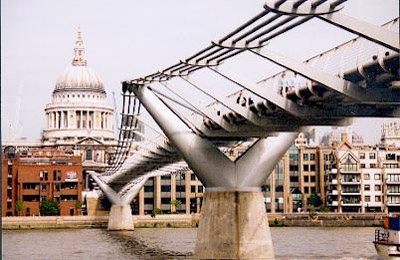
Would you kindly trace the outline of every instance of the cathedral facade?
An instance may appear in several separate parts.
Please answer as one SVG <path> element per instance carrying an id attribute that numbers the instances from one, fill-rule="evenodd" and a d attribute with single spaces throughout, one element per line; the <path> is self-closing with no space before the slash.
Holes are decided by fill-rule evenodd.
<path id="1" fill-rule="evenodd" d="M 87 65 L 81 32 L 78 29 L 75 45 L 72 66 L 68 67 L 59 77 L 55 85 L 55 88 L 52 94 L 52 102 L 46 105 L 45 112 L 47 120 L 47 124 L 42 134 L 42 146 L 48 148 L 62 149 L 68 153 L 82 156 L 82 164 L 84 172 L 91 170 L 101 172 L 105 170 L 111 155 L 115 149 L 117 143 L 114 132 L 114 127 L 113 122 L 115 109 L 107 103 L 107 94 L 104 86 L 97 72 Z"/>

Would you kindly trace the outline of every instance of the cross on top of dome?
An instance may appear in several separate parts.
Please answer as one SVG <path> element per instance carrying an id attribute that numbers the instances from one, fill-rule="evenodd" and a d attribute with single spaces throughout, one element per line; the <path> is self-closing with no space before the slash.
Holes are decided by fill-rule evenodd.
<path id="1" fill-rule="evenodd" d="M 74 57 L 72 63 L 73 66 L 85 66 L 87 65 L 87 61 L 85 57 L 85 49 L 83 45 L 82 35 L 81 34 L 80 27 L 78 27 L 77 30 L 77 38 L 75 44 L 74 53 Z"/>

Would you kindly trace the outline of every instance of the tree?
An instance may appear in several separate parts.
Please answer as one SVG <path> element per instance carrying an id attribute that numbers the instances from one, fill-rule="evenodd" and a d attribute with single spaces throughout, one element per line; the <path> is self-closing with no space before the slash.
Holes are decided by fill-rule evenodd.
<path id="1" fill-rule="evenodd" d="M 78 215 L 80 215 L 80 211 L 82 206 L 80 201 L 76 201 L 75 206 L 76 210 L 77 208 Z"/>
<path id="2" fill-rule="evenodd" d="M 152 216 L 154 219 L 155 216 L 161 214 L 159 215 L 163 214 L 163 213 L 162 209 L 158 208 L 157 208 L 153 210 L 151 214 L 151 218 Z"/>
<path id="3" fill-rule="evenodd" d="M 17 215 L 20 216 L 22 212 L 23 213 L 24 213 L 26 208 L 24 201 L 23 202 L 22 197 L 19 197 L 15 205 L 15 210 L 17 211 Z"/>
<path id="4" fill-rule="evenodd" d="M 321 204 L 321 199 L 316 193 L 312 193 L 309 198 L 308 197 L 307 204 L 310 206 L 319 207 Z"/>
<path id="5" fill-rule="evenodd" d="M 59 205 L 56 201 L 50 200 L 45 200 L 41 202 L 40 209 L 41 215 L 48 216 L 55 216 L 59 215 L 60 212 Z"/>
<path id="6" fill-rule="evenodd" d="M 176 208 L 180 207 L 182 205 L 182 201 L 180 200 L 173 200 L 172 199 L 171 204 L 175 206 L 175 211 L 176 209 Z"/>

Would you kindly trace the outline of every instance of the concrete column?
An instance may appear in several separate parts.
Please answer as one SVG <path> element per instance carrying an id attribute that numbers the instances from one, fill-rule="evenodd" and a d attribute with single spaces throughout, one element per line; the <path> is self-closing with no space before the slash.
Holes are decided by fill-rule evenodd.
<path id="1" fill-rule="evenodd" d="M 133 230 L 134 228 L 131 211 L 131 207 L 128 203 L 128 205 L 117 205 L 113 204 L 111 208 L 108 225 L 108 230 L 112 230 L 116 231 L 121 230 Z"/>
<path id="2" fill-rule="evenodd" d="M 161 178 L 160 176 L 156 176 L 155 178 L 154 176 L 154 192 L 155 198 L 154 209 L 159 208 L 161 209 Z"/>
<path id="3" fill-rule="evenodd" d="M 276 200 L 275 187 L 276 189 L 275 180 L 275 169 L 270 176 L 270 183 L 271 191 L 270 189 L 271 199 L 271 213 L 275 213 L 276 211 Z"/>
<path id="4" fill-rule="evenodd" d="M 191 176 L 190 178 L 191 172 L 186 172 L 184 173 L 185 175 L 185 208 L 186 214 L 190 214 L 190 207 L 191 189 Z"/>
<path id="5" fill-rule="evenodd" d="M 263 194 L 260 192 L 231 192 L 227 191 L 223 192 L 214 192 L 206 191 L 204 194 L 202 210 L 199 226 L 197 233 L 197 242 L 195 248 L 194 259 L 275 259 L 273 249 L 272 241 L 268 224 L 266 220 Z"/>
<path id="6" fill-rule="evenodd" d="M 139 215 L 142 216 L 144 215 L 144 188 L 142 187 L 139 192 Z"/>
<path id="7" fill-rule="evenodd" d="M 177 200 L 176 199 L 176 174 L 172 174 L 171 177 L 171 201 Z M 171 212 L 176 212 L 176 208 L 175 204 L 171 204 Z"/>

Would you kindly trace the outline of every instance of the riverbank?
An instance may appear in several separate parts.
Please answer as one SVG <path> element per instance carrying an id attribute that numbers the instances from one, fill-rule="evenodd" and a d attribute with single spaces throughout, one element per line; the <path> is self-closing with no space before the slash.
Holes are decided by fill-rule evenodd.
<path id="1" fill-rule="evenodd" d="M 295 214 L 267 214 L 268 220 L 270 226 L 285 226 L 289 227 L 300 226 L 344 227 L 366 227 L 381 226 L 383 222 L 383 215 L 371 213 L 359 214 L 320 213 L 313 214 L 303 213 L 297 213 Z M 61 228 L 106 228 L 108 223 L 108 216 L 48 216 L 44 217 L 2 217 L 2 229 L 38 229 Z M 132 217 L 135 228 L 182 228 L 197 227 L 199 222 L 199 214 L 190 215 L 180 214 L 172 214 L 170 215 L 158 215 L 154 218 L 148 215 L 143 216 L 133 215 Z"/>

